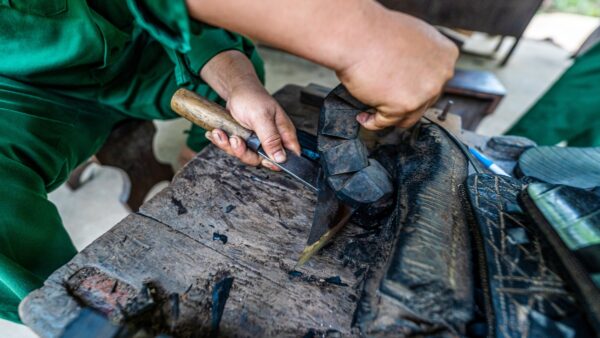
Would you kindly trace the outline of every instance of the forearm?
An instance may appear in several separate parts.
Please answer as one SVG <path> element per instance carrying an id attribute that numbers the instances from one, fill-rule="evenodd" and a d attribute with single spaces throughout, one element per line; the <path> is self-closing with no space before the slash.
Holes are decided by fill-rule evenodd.
<path id="1" fill-rule="evenodd" d="M 242 53 L 236 50 L 228 50 L 216 55 L 201 69 L 200 74 L 201 78 L 225 100 L 229 99 L 231 93 L 237 89 L 243 87 L 263 87 L 259 79 L 250 60 Z"/>
<path id="2" fill-rule="evenodd" d="M 398 37 L 398 30 L 388 26 L 401 24 L 390 17 L 399 14 L 390 12 L 374 1 L 356 0 L 304 0 L 300 1 L 282 0 L 187 0 L 190 15 L 201 21 L 237 32 L 323 65 L 340 72 L 367 54 L 374 44 L 380 44 L 390 36 Z"/>
<path id="3" fill-rule="evenodd" d="M 455 63 L 458 56 L 458 49 L 431 26 L 420 20 L 402 13 L 388 10 L 373 0 L 303 0 L 299 1 L 285 0 L 187 0 L 189 12 L 196 19 L 241 33 L 333 69 L 341 81 L 355 98 L 376 109 L 376 114 L 358 114 L 357 119 L 367 129 L 379 129 L 391 126 L 408 127 L 418 121 L 425 109 L 435 101 L 447 80 L 452 77 Z"/>

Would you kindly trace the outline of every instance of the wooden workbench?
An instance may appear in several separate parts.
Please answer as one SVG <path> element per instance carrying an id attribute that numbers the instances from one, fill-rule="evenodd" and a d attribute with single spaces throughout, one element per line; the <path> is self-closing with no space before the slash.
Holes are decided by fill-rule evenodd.
<path id="1" fill-rule="evenodd" d="M 20 313 L 23 322 L 43 337 L 58 337 L 85 305 L 99 310 L 115 321 L 126 320 L 150 329 L 152 334 L 163 333 L 175 336 L 305 337 L 358 337 L 362 334 L 385 337 L 391 334 L 451 336 L 463 331 L 472 317 L 472 270 L 466 218 L 458 186 L 467 175 L 466 163 L 458 148 L 447 139 L 438 127 L 424 127 L 416 147 L 407 147 L 399 159 L 399 208 L 379 218 L 372 217 L 347 225 L 329 246 L 298 271 L 292 270 L 308 236 L 316 199 L 313 193 L 287 175 L 245 166 L 211 146 L 203 151 L 180 171 L 169 186 L 94 242 L 48 278 L 42 288 L 31 293 L 21 304 Z M 300 129 L 315 133 L 319 104 L 302 104 L 299 86 L 287 86 L 275 95 Z"/>
<path id="2" fill-rule="evenodd" d="M 225 336 L 295 336 L 310 332 L 338 332 L 350 337 L 356 333 L 351 327 L 361 276 L 353 274 L 357 267 L 344 267 L 340 258 L 341 243 L 351 242 L 351 237 L 365 231 L 353 225 L 348 226 L 334 243 L 297 272 L 290 273 L 308 238 L 316 196 L 287 175 L 241 165 L 237 160 L 210 146 L 203 151 L 180 171 L 169 186 L 141 207 L 139 212 L 128 216 L 49 277 L 42 288 L 29 295 L 20 306 L 22 321 L 43 337 L 58 336 L 66 325 L 77 316 L 83 304 L 102 309 L 113 318 L 123 317 L 118 310 L 139 293 L 149 282 L 155 287 L 159 302 L 164 301 L 163 312 L 157 322 L 158 331 L 179 335 L 187 335 L 193 332 L 208 332 L 213 329 L 212 299 L 214 287 L 228 277 L 234 278 L 220 324 L 220 332 Z M 174 297 L 178 298 L 178 313 L 172 313 L 170 301 Z M 317 125 L 315 119 L 305 124 Z"/>
<path id="3" fill-rule="evenodd" d="M 179 334 L 200 326 L 210 327 L 210 291 L 222 275 L 234 278 L 219 330 L 226 335 L 247 336 L 268 336 L 293 335 L 303 331 L 333 329 L 351 336 L 351 322 L 355 306 L 357 277 L 336 259 L 339 248 L 334 244 L 300 270 L 307 276 L 316 276 L 309 279 L 289 275 L 309 233 L 315 200 L 314 194 L 285 175 L 244 166 L 210 146 L 180 171 L 170 186 L 142 206 L 139 213 L 130 215 L 79 254 L 68 264 L 55 272 L 46 282 L 43 288 L 31 294 L 21 306 L 21 315 L 25 323 L 42 336 L 55 336 L 77 313 L 80 306 L 68 293 L 64 279 L 87 267 L 93 267 L 135 289 L 126 296 L 133 297 L 148 280 L 165 292 L 180 294 L 180 313 L 174 326 Z M 360 230 L 351 225 L 340 236 L 339 242 L 345 241 Z M 343 285 L 327 284 L 326 278 L 340 276 Z M 176 320 L 167 314 L 167 321 Z"/>

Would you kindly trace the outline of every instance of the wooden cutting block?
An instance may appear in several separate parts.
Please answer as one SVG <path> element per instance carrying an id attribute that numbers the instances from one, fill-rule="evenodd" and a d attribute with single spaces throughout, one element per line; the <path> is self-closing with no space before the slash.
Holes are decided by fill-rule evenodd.
<path id="1" fill-rule="evenodd" d="M 359 296 L 360 275 L 356 274 L 340 260 L 342 244 L 351 241 L 351 237 L 363 231 L 355 226 L 348 226 L 333 243 L 298 272 L 290 272 L 305 244 L 310 228 L 315 200 L 314 194 L 286 175 L 244 166 L 211 146 L 180 171 L 171 185 L 141 207 L 139 213 L 130 215 L 80 253 L 68 264 L 55 272 L 46 282 L 44 287 L 32 293 L 21 305 L 21 315 L 25 323 L 43 337 L 56 337 L 80 310 L 82 304 L 91 305 L 118 320 L 123 317 L 119 312 L 149 283 L 156 289 L 154 310 L 140 316 L 153 321 L 156 331 L 177 335 L 204 334 L 214 329 L 214 288 L 224 277 L 233 279 L 220 322 L 220 333 L 226 336 L 296 336 L 311 332 L 341 332 L 345 337 L 357 334 L 351 325 Z M 173 299 L 177 297 L 178 311 L 172 311 Z"/>

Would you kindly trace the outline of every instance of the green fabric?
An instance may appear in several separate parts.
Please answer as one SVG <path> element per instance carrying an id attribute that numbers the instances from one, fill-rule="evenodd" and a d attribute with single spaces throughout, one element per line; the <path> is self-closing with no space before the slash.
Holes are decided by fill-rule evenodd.
<path id="1" fill-rule="evenodd" d="M 254 54 L 252 44 L 245 38 L 189 19 L 184 0 L 129 0 L 125 3 L 121 0 L 11 0 L 0 2 L 0 58 L 0 74 L 30 83 L 72 87 L 109 83 L 122 75 L 135 60 L 136 52 L 140 46 L 140 38 L 150 37 L 159 42 L 174 63 L 176 79 L 179 85 L 201 81 L 198 74 L 203 65 L 215 55 L 224 50 L 237 49 L 250 56 Z"/>
<path id="2" fill-rule="evenodd" d="M 600 42 L 584 54 L 578 57 L 573 64 L 526 114 L 513 126 L 505 133 L 513 135 L 520 135 L 531 139 L 542 145 L 554 145 L 563 141 L 567 141 L 569 145 L 583 147 L 600 146 Z"/>
<path id="3" fill-rule="evenodd" d="M 188 17 L 183 0 L 172 1 L 62 0 L 0 0 L 0 111 L 0 209 L 0 317 L 18 322 L 17 305 L 30 291 L 39 287 L 51 272 L 68 261 L 76 252 L 53 204 L 47 200 L 47 194 L 64 182 L 75 167 L 97 152 L 115 125 L 126 118 L 153 119 L 167 119 L 178 117 L 170 108 L 170 98 L 177 88 L 183 86 L 218 102 L 218 95 L 202 81 L 198 74 L 204 64 L 221 51 L 233 49 L 243 52 L 251 59 L 261 79 L 264 75 L 260 58 L 249 41 L 237 35 L 192 21 Z M 201 128 L 193 127 L 187 142 L 196 151 L 208 143 Z"/>
<path id="4" fill-rule="evenodd" d="M 65 180 L 70 170 L 83 160 L 97 151 L 109 133 L 114 123 L 125 117 L 115 113 L 108 114 L 103 110 L 84 104 L 48 94 L 41 90 L 4 78 L 0 79 L 0 175 L 3 179 L 0 189 L 0 291 L 0 317 L 15 321 L 19 320 L 16 310 L 19 301 L 32 290 L 40 286 L 42 282 L 50 273 L 70 259 L 76 251 L 62 225 L 56 208 L 47 199 L 47 192 L 52 190 Z"/>

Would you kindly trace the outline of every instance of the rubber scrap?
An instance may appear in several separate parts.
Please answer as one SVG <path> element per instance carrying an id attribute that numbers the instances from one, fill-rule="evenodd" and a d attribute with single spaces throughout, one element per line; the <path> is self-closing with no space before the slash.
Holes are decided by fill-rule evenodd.
<path id="1" fill-rule="evenodd" d="M 360 125 L 356 122 L 356 115 L 361 112 L 336 96 L 328 96 L 325 100 L 321 109 L 319 124 L 319 134 L 331 136 L 346 139 L 353 139 L 357 137 Z"/>
<path id="2" fill-rule="evenodd" d="M 360 139 L 354 139 L 352 140 L 346 140 L 335 146 L 325 150 L 322 153 L 322 164 L 329 175 L 335 175 L 355 172 L 369 166 L 368 153 L 367 149 Z"/>
<path id="3" fill-rule="evenodd" d="M 220 241 L 224 244 L 226 244 L 228 240 L 228 237 L 226 235 L 218 233 L 219 232 L 214 232 L 213 235 L 213 241 L 219 240 Z"/>
<path id="4" fill-rule="evenodd" d="M 188 211 L 186 207 L 182 204 L 181 200 L 178 199 L 174 197 L 171 197 L 171 203 L 177 207 L 177 214 L 179 215 L 186 214 Z"/>
<path id="5" fill-rule="evenodd" d="M 219 336 L 219 329 L 220 323 L 229 294 L 231 288 L 233 284 L 234 278 L 232 277 L 224 277 L 215 284 L 213 288 L 212 296 L 211 319 L 211 337 L 215 337 Z"/>
<path id="6" fill-rule="evenodd" d="M 338 276 L 334 276 L 332 277 L 326 278 L 325 281 L 326 282 L 330 284 L 341 286 L 348 286 L 348 284 L 342 282 L 341 278 Z"/>
<path id="7" fill-rule="evenodd" d="M 356 173 L 346 181 L 341 189 L 336 193 L 339 199 L 351 205 L 358 206 L 365 204 L 373 203 L 391 196 L 393 189 L 391 178 L 386 170 L 376 160 L 370 159 L 369 166 Z"/>
<path id="8" fill-rule="evenodd" d="M 518 168 L 521 174 L 542 182 L 564 185 L 584 189 L 591 189 L 600 186 L 600 148 L 585 148 L 567 147 L 541 146 L 532 148 L 524 152 L 519 159 Z"/>

